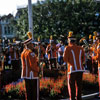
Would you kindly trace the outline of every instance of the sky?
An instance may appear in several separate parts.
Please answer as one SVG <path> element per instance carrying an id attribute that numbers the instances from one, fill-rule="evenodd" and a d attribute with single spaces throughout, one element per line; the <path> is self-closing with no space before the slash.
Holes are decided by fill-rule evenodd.
<path id="1" fill-rule="evenodd" d="M 7 15 L 10 13 L 14 15 L 16 14 L 17 10 L 18 7 L 28 5 L 28 0 L 0 0 L 0 16 Z M 31 3 L 36 3 L 38 1 L 36 0 L 30 0 L 33 2 Z"/>

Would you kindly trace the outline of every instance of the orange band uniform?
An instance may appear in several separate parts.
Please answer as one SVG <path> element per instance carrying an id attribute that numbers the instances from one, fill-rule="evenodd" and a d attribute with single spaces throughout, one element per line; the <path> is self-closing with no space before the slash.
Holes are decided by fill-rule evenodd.
<path id="1" fill-rule="evenodd" d="M 52 45 L 52 46 L 49 44 L 46 49 L 46 53 L 48 54 L 48 59 L 53 58 L 57 58 L 57 49 L 56 45 Z"/>
<path id="2" fill-rule="evenodd" d="M 78 47 L 78 49 L 74 49 L 77 47 L 75 47 L 76 45 L 72 46 L 68 46 L 68 48 L 66 45 L 64 52 L 63 58 L 64 60 L 68 65 L 68 74 L 70 74 L 74 72 L 79 72 L 82 71 L 80 72 L 84 71 L 83 63 L 85 60 L 85 56 L 83 55 L 85 55 L 84 51 L 82 47 Z M 75 56 L 76 55 L 78 56 Z M 77 62 L 76 63 L 76 61 L 77 61 Z"/>
<path id="3" fill-rule="evenodd" d="M 21 77 L 24 78 L 29 79 L 33 79 L 34 77 L 38 77 L 39 68 L 38 65 L 37 61 L 38 62 L 36 55 L 29 49 L 26 49 L 22 52 L 21 57 L 22 65 L 23 69 L 22 67 L 22 73 Z"/>

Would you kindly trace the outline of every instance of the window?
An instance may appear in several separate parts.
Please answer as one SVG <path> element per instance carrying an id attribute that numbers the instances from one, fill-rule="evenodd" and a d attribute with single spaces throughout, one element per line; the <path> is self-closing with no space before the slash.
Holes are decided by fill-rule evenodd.
<path id="1" fill-rule="evenodd" d="M 8 25 L 8 34 L 12 33 L 10 31 L 10 27 Z"/>
<path id="2" fill-rule="evenodd" d="M 4 34 L 7 34 L 7 27 L 4 27 Z"/>
<path id="3" fill-rule="evenodd" d="M 13 34 L 13 27 L 11 27 L 11 34 Z"/>

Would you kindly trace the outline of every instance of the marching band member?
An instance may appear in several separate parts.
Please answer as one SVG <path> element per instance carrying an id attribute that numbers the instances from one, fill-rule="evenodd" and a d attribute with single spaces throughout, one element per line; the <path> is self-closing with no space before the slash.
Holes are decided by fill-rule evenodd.
<path id="1" fill-rule="evenodd" d="M 36 47 L 35 48 L 38 52 L 38 57 L 40 60 L 40 61 L 44 59 L 45 51 L 45 49 L 42 45 L 41 40 L 40 42 L 40 37 L 38 37 L 38 42 Z"/>
<path id="2" fill-rule="evenodd" d="M 85 60 L 85 54 L 84 49 L 80 46 L 79 46 L 74 42 L 76 42 L 76 38 L 72 35 L 73 36 L 68 36 L 68 46 L 65 47 L 64 52 L 63 58 L 66 63 L 67 63 L 68 69 L 68 88 L 70 99 L 70 100 L 82 100 L 81 96 L 82 88 L 82 76 L 84 71 L 84 67 L 83 64 Z M 75 98 L 76 96 L 76 99 Z"/>
<path id="3" fill-rule="evenodd" d="M 89 43 L 91 46 L 92 42 L 92 35 L 90 33 L 89 38 Z"/>
<path id="4" fill-rule="evenodd" d="M 97 31 L 95 31 L 93 32 L 94 36 L 97 36 L 98 32 L 97 34 Z"/>
<path id="5" fill-rule="evenodd" d="M 57 51 L 58 47 L 57 49 L 55 42 L 52 38 L 52 35 L 50 38 L 50 44 L 48 44 L 46 50 L 46 54 L 48 54 L 48 59 L 50 66 L 49 67 L 50 69 L 53 68 L 53 63 L 54 65 L 54 67 L 57 68 L 57 64 L 56 66 L 57 60 Z"/>
<path id="6" fill-rule="evenodd" d="M 39 66 L 44 62 L 45 53 L 45 49 L 42 44 L 40 40 L 40 37 L 38 37 L 38 43 L 36 47 L 35 46 L 35 50 L 37 50 L 37 54 L 38 58 L 39 67 L 41 67 L 41 73 L 40 73 L 42 76 L 43 78 L 43 66 Z"/>
<path id="7" fill-rule="evenodd" d="M 20 53 L 17 47 L 16 48 L 16 44 L 14 47 L 11 43 L 10 45 L 9 50 L 10 55 L 8 55 L 12 58 L 11 59 L 12 70 L 16 71 L 17 70 L 21 67 L 19 65 Z"/>
<path id="8" fill-rule="evenodd" d="M 97 74 L 97 61 L 94 59 L 92 58 L 97 55 L 97 43 L 96 36 L 97 35 L 93 36 L 93 43 L 90 49 L 91 53 L 92 61 L 92 72 L 93 74 Z"/>
<path id="9" fill-rule="evenodd" d="M 99 88 L 99 99 L 100 97 L 100 36 L 98 36 L 98 40 L 97 51 L 97 55 L 92 57 L 94 58 L 92 59 L 97 60 L 98 64 L 98 76 Z"/>
<path id="10" fill-rule="evenodd" d="M 25 47 L 22 53 L 21 54 L 22 69 L 21 79 L 22 78 L 26 79 L 25 80 L 26 93 L 25 97 L 26 95 L 26 100 L 39 100 L 39 81 L 38 83 L 39 80 L 38 75 L 39 69 L 38 64 L 38 60 L 36 54 L 32 51 L 34 47 L 34 43 L 33 45 L 32 40 L 33 42 L 32 38 L 27 39 L 25 42 L 24 40 L 24 45 Z"/>

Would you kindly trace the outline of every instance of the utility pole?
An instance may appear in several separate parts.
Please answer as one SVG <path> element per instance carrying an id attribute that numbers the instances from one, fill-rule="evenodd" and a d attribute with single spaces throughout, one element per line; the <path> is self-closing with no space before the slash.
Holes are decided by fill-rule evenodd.
<path id="1" fill-rule="evenodd" d="M 29 28 L 29 32 L 31 32 L 32 34 L 32 38 L 34 39 L 33 35 L 33 20 L 32 9 L 32 5 L 31 0 L 28 0 L 28 16 Z"/>

